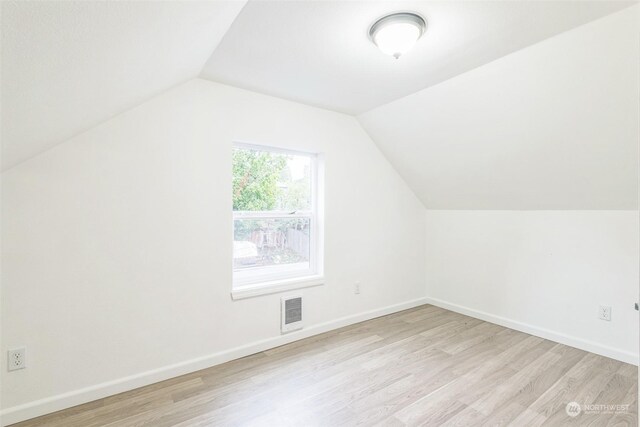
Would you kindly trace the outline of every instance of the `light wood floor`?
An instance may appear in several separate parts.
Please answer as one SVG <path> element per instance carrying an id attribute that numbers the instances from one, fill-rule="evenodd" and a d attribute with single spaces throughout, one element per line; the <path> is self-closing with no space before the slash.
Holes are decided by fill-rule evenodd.
<path id="1" fill-rule="evenodd" d="M 23 423 L 19 426 L 249 426 L 379 426 L 430 425 L 470 426 L 497 425 L 530 426 L 544 425 L 637 426 L 637 367 L 428 305 L 420 307 L 350 326 L 198 372 L 93 402 Z M 619 414 L 581 414 L 574 418 L 568 416 L 564 408 L 571 400 L 583 404 L 629 404 L 629 410 Z"/>

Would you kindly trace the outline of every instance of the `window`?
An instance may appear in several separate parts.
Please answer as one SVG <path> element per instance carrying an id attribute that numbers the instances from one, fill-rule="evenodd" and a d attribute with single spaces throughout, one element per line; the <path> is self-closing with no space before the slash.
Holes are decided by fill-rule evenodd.
<path id="1" fill-rule="evenodd" d="M 318 176 L 317 155 L 265 147 L 236 144 L 233 150 L 233 275 L 234 291 L 240 289 L 252 289 L 295 284 L 305 281 L 311 282 L 318 279 L 320 271 L 319 253 Z"/>

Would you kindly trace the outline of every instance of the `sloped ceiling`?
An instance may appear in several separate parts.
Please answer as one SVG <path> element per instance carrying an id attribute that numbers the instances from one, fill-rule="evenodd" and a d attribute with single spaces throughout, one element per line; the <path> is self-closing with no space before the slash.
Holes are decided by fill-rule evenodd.
<path id="1" fill-rule="evenodd" d="M 2 94 L 2 166 L 4 170 L 69 138 L 184 81 L 196 77 L 244 5 L 244 1 L 2 1 L 2 60 L 0 89 Z"/>
<path id="2" fill-rule="evenodd" d="M 628 6 L 629 2 L 609 1 L 295 1 L 250 1 L 239 16 L 204 68 L 201 76 L 212 80 L 349 114 L 361 113 L 445 80 L 549 37 Z M 399 10 L 411 10 L 421 13 L 428 21 L 427 33 L 410 52 L 397 60 L 380 52 L 368 39 L 367 32 L 371 24 L 382 15 Z"/>
<path id="3" fill-rule="evenodd" d="M 640 6 L 634 6 L 514 53 L 442 83 L 385 105 L 359 116 L 362 125 L 429 209 L 638 209 L 638 164 L 640 69 Z"/>
<path id="4" fill-rule="evenodd" d="M 199 76 L 309 104 L 359 115 L 359 121 L 429 209 L 633 209 L 637 207 L 638 71 L 638 37 L 620 22 L 592 34 L 583 31 L 597 22 L 548 38 L 628 6 L 634 2 L 604 1 L 385 1 L 250 1 L 215 1 L 3 1 L 2 7 L 1 126 L 3 171 L 184 81 Z M 380 53 L 366 38 L 367 27 L 382 14 L 405 9 L 420 11 L 430 23 L 427 33 L 413 51 L 397 60 Z M 557 44 L 557 39 L 585 36 L 577 53 L 574 44 Z"/>

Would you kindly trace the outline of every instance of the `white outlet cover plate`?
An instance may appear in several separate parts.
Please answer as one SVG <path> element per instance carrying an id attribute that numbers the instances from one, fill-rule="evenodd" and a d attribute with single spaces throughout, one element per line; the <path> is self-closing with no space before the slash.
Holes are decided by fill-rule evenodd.
<path id="1" fill-rule="evenodd" d="M 13 371 L 22 369 L 26 368 L 26 350 L 23 346 L 22 348 L 17 348 L 8 350 L 8 370 Z"/>
<path id="2" fill-rule="evenodd" d="M 600 306 L 599 309 L 599 318 L 603 320 L 610 321 L 611 321 L 611 307 L 609 306 Z"/>

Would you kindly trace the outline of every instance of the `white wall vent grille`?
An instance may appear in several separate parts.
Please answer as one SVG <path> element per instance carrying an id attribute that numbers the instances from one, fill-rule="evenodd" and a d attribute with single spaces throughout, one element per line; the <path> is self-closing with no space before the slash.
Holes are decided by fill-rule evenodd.
<path id="1" fill-rule="evenodd" d="M 303 315 L 302 296 L 291 296 L 289 297 L 283 297 L 281 301 L 281 332 L 287 332 L 300 329 L 303 327 Z"/>

